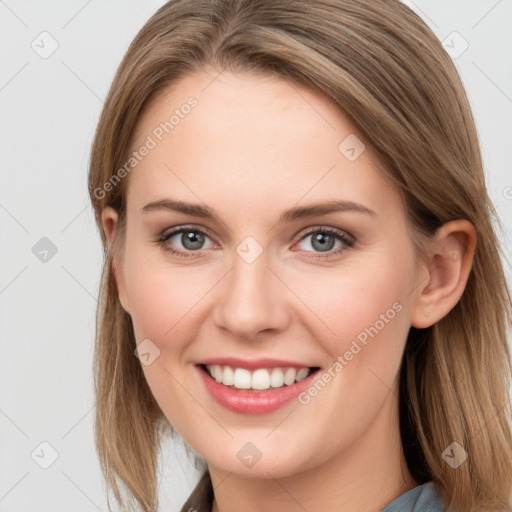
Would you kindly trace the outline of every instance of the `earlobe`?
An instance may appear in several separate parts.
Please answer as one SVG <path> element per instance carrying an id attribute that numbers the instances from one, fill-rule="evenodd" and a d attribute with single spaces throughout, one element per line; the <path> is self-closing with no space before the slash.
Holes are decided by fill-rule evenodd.
<path id="1" fill-rule="evenodd" d="M 430 245 L 428 263 L 426 269 L 425 283 L 418 287 L 411 316 L 411 326 L 418 328 L 424 328 L 429 327 L 448 314 L 451 309 L 456 305 L 463 293 L 470 273 L 477 242 L 476 230 L 468 220 L 456 220 L 447 223 L 439 228 Z"/>
<path id="2" fill-rule="evenodd" d="M 106 206 L 102 212 L 102 224 L 108 244 L 108 248 L 112 255 L 112 264 L 115 276 L 120 302 L 124 310 L 130 315 L 128 296 L 127 298 L 126 287 L 124 276 L 123 264 L 118 255 L 114 250 L 118 224 L 118 212 L 111 207 Z"/>

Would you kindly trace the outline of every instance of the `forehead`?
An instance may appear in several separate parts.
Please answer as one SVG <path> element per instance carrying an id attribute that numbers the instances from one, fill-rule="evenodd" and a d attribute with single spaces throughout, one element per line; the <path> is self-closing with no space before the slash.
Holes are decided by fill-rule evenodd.
<path id="1" fill-rule="evenodd" d="M 131 150 L 136 152 L 145 145 L 152 148 L 137 163 L 129 177 L 128 202 L 139 209 L 149 201 L 164 197 L 166 193 L 196 202 L 198 198 L 207 202 L 227 201 L 244 209 L 270 204 L 282 203 L 291 206 L 302 198 L 312 200 L 331 198 L 342 198 L 377 203 L 383 196 L 396 194 L 377 167 L 369 146 L 337 105 L 328 97 L 308 88 L 274 76 L 209 72 L 203 71 L 186 76 L 161 93 L 147 107 L 138 122 Z"/>
<path id="2" fill-rule="evenodd" d="M 211 136 L 234 135 L 236 129 L 236 142 L 240 143 L 241 138 L 248 134 L 252 135 L 261 130 L 271 134 L 271 130 L 284 130 L 290 135 L 292 130 L 296 132 L 297 140 L 302 134 L 310 137 L 313 131 L 323 136 L 328 131 L 334 132 L 339 130 L 341 112 L 338 106 L 328 97 L 298 84 L 273 75 L 208 71 L 204 70 L 188 74 L 158 93 L 144 110 L 136 126 L 133 147 L 143 143 L 148 134 L 156 130 L 155 139 L 172 133 L 174 140 L 184 133 L 186 125 L 194 123 L 194 131 L 210 132 Z M 344 117 L 345 128 L 351 132 L 356 131 Z M 267 142 L 266 138 L 259 138 L 262 144 Z M 193 102 L 196 106 L 189 108 L 188 104 Z M 203 143 L 207 143 L 202 132 Z M 254 144 L 257 148 L 258 140 L 254 140 Z M 189 118 L 193 120 L 185 122 Z"/>

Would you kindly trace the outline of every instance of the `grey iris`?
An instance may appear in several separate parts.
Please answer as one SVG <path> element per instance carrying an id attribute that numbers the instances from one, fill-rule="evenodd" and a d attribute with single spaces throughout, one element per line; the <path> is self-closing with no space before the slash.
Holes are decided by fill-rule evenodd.
<path id="1" fill-rule="evenodd" d="M 333 248 L 335 241 L 333 236 L 322 232 L 318 232 L 317 234 L 312 237 L 312 245 L 316 250 L 324 252 L 329 250 Z"/>
<path id="2" fill-rule="evenodd" d="M 192 231 L 188 231 L 182 233 L 181 241 L 184 247 L 189 250 L 200 249 L 204 242 L 204 234 Z"/>

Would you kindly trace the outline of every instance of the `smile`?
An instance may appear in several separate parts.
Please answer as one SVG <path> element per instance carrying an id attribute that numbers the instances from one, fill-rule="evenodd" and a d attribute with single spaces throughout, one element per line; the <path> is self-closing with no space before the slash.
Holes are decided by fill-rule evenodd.
<path id="1" fill-rule="evenodd" d="M 266 390 L 270 388 L 279 388 L 285 386 L 289 386 L 306 378 L 313 370 L 312 368 L 295 368 L 291 367 L 283 368 L 279 367 L 273 368 L 261 368 L 251 371 L 245 368 L 235 368 L 230 366 L 212 365 L 205 365 L 211 376 L 218 382 L 226 386 L 230 386 L 237 389 Z"/>
<path id="2" fill-rule="evenodd" d="M 311 384 L 312 380 L 319 373 L 320 367 L 301 368 L 291 367 L 257 368 L 251 370 L 227 365 L 214 365 L 198 364 L 196 367 L 209 395 L 219 404 L 231 411 L 244 414 L 260 414 L 275 411 L 294 399 Z"/>

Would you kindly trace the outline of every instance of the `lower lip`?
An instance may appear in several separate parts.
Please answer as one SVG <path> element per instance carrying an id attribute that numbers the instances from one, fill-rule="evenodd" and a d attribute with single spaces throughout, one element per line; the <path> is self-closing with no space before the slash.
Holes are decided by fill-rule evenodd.
<path id="1" fill-rule="evenodd" d="M 304 379 L 291 385 L 278 388 L 274 388 L 267 391 L 252 391 L 240 390 L 228 387 L 218 382 L 209 375 L 201 366 L 196 366 L 210 395 L 220 404 L 229 410 L 239 413 L 248 414 L 259 414 L 271 412 L 278 409 L 294 399 L 310 385 L 312 380 L 318 372 L 318 370 L 311 373 Z"/>

